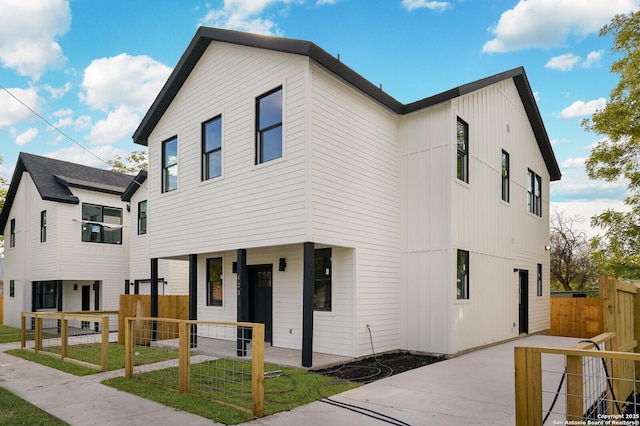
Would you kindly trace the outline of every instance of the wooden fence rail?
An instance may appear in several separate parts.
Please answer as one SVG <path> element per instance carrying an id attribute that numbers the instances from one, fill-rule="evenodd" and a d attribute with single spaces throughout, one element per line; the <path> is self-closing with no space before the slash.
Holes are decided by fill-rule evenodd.
<path id="1" fill-rule="evenodd" d="M 151 299 L 150 295 L 120 295 L 119 306 L 119 315 L 118 344 L 125 344 L 125 332 L 124 326 L 126 317 L 151 317 Z M 158 318 L 167 318 L 188 320 L 189 304 L 189 296 L 181 295 L 164 295 L 158 297 Z M 178 332 L 177 325 L 170 323 L 158 323 L 158 330 L 159 335 L 172 335 Z M 147 338 L 151 340 L 151 334 Z M 150 329 L 146 327 L 142 329 Z"/>
<path id="2" fill-rule="evenodd" d="M 569 337 L 590 338 L 604 332 L 604 324 L 603 299 L 599 298 L 550 298 L 550 324 L 549 335 Z"/>

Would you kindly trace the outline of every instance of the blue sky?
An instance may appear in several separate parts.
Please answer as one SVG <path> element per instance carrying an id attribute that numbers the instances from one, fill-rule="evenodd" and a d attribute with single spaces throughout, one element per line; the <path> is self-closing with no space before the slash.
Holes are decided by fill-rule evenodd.
<path id="1" fill-rule="evenodd" d="M 461 0 L 439 1 L 415 0 L 233 0 L 219 1 L 175 0 L 0 0 L 0 85 L 66 135 L 62 135 L 0 88 L 0 153 L 6 162 L 0 168 L 0 176 L 10 179 L 20 150 L 100 167 L 108 167 L 79 144 L 105 161 L 139 148 L 130 141 L 133 132 L 200 25 L 261 33 L 312 41 L 342 61 L 401 102 L 408 103 L 519 66 L 525 67 L 564 179 L 551 185 L 551 201 L 571 213 L 589 217 L 594 209 L 618 203 L 625 197 L 625 184 L 588 181 L 584 172 L 584 160 L 600 136 L 584 132 L 579 122 L 604 105 L 618 78 L 609 72 L 612 61 L 611 38 L 598 36 L 598 30 L 616 14 L 638 9 L 638 0 Z"/>

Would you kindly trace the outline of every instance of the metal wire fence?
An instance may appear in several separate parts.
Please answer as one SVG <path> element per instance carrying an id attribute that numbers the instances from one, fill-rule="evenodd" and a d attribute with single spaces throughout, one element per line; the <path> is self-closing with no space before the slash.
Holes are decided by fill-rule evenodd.
<path id="1" fill-rule="evenodd" d="M 126 318 L 125 341 L 125 376 L 184 393 L 192 394 L 232 407 L 259 417 L 264 415 L 264 324 L 181 320 L 158 318 Z M 159 357 L 157 351 L 172 351 L 178 354 L 177 359 L 166 360 L 167 354 L 163 353 Z M 157 359 L 150 358 L 158 355 Z"/>
<path id="2" fill-rule="evenodd" d="M 604 333 L 596 338 L 582 341 L 572 348 L 515 348 L 516 383 L 516 423 L 532 425 L 551 424 L 601 424 L 640 425 L 640 399 L 637 392 L 640 387 L 640 378 L 638 374 L 637 366 L 640 361 L 640 354 L 615 351 L 615 333 Z"/>
<path id="3" fill-rule="evenodd" d="M 21 348 L 50 355 L 65 361 L 71 361 L 107 372 L 108 366 L 107 348 L 110 342 L 117 342 L 118 318 L 118 311 L 91 311 L 91 313 L 85 312 L 22 312 L 21 317 Z"/>

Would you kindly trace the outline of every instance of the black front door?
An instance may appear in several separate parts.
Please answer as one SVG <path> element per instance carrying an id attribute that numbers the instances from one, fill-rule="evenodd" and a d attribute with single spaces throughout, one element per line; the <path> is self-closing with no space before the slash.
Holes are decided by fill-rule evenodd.
<path id="1" fill-rule="evenodd" d="M 81 309 L 82 311 L 86 311 L 90 310 L 90 288 L 92 288 L 88 285 L 83 285 L 82 288 L 82 299 L 81 304 L 82 302 Z M 88 328 L 89 326 L 89 322 L 83 320 L 82 324 L 82 328 Z"/>
<path id="2" fill-rule="evenodd" d="M 249 286 L 250 290 L 249 295 L 249 322 L 263 323 L 265 326 L 265 342 L 272 343 L 272 265 L 258 265 L 254 266 L 248 266 Z"/>
<path id="3" fill-rule="evenodd" d="M 519 273 L 519 334 L 528 334 L 528 281 L 529 277 L 528 271 L 524 270 L 520 270 Z"/>

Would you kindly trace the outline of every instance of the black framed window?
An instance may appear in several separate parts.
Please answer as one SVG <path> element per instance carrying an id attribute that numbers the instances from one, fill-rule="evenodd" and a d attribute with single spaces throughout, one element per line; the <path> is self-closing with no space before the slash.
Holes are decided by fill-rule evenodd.
<path id="1" fill-rule="evenodd" d="M 16 238 L 15 234 L 16 230 L 16 226 L 15 219 L 11 219 L 10 224 L 10 240 L 9 247 L 11 248 L 15 247 L 16 242 Z"/>
<path id="2" fill-rule="evenodd" d="M 324 248 L 322 249 L 316 249 L 314 255 L 314 310 L 325 311 L 331 311 L 332 307 L 331 299 L 332 279 L 332 252 L 331 248 Z"/>
<path id="3" fill-rule="evenodd" d="M 147 233 L 147 199 L 138 203 L 138 235 L 143 235 Z"/>
<path id="4" fill-rule="evenodd" d="M 462 181 L 467 183 L 469 182 L 468 169 L 468 145 L 469 141 L 468 134 L 468 124 L 458 117 L 457 120 L 457 178 Z"/>
<path id="5" fill-rule="evenodd" d="M 542 296 L 543 291 L 542 280 L 542 264 L 537 264 L 537 296 Z"/>
<path id="6" fill-rule="evenodd" d="M 222 149 L 222 118 L 219 116 L 202 124 L 202 140 L 203 162 L 203 180 L 211 179 L 221 175 Z"/>
<path id="7" fill-rule="evenodd" d="M 223 306 L 223 266 L 222 257 L 212 258 L 207 259 L 207 281 L 206 300 L 207 306 Z"/>
<path id="8" fill-rule="evenodd" d="M 41 282 L 36 282 L 36 309 L 53 309 L 57 308 L 57 281 L 43 281 Z"/>
<path id="9" fill-rule="evenodd" d="M 15 280 L 10 280 L 9 295 L 9 297 L 15 297 Z"/>
<path id="10" fill-rule="evenodd" d="M 117 208 L 90 204 L 82 203 L 82 242 L 89 242 L 113 244 L 122 244 L 122 209 Z"/>
<path id="11" fill-rule="evenodd" d="M 501 183 L 502 195 L 502 200 L 506 202 L 510 202 L 510 157 L 509 153 L 503 150 L 501 160 L 501 177 L 502 185 Z"/>
<path id="12" fill-rule="evenodd" d="M 282 147 L 283 143 L 282 132 L 282 105 L 283 101 L 282 86 L 263 95 L 256 99 L 256 164 L 260 164 L 278 158 L 282 157 Z"/>
<path id="13" fill-rule="evenodd" d="M 542 187 L 541 177 L 531 170 L 529 168 L 527 178 L 527 203 L 528 211 L 542 218 L 542 206 L 541 185 Z"/>
<path id="14" fill-rule="evenodd" d="M 47 232 L 47 210 L 42 210 L 40 216 L 40 242 L 46 242 L 47 235 L 46 230 Z"/>
<path id="15" fill-rule="evenodd" d="M 469 299 L 469 252 L 462 250 L 457 250 L 457 287 L 456 291 L 457 295 L 457 299 Z"/>
<path id="16" fill-rule="evenodd" d="M 162 192 L 168 192 L 177 189 L 178 185 L 178 154 L 177 156 L 178 143 L 177 136 L 162 142 Z"/>

